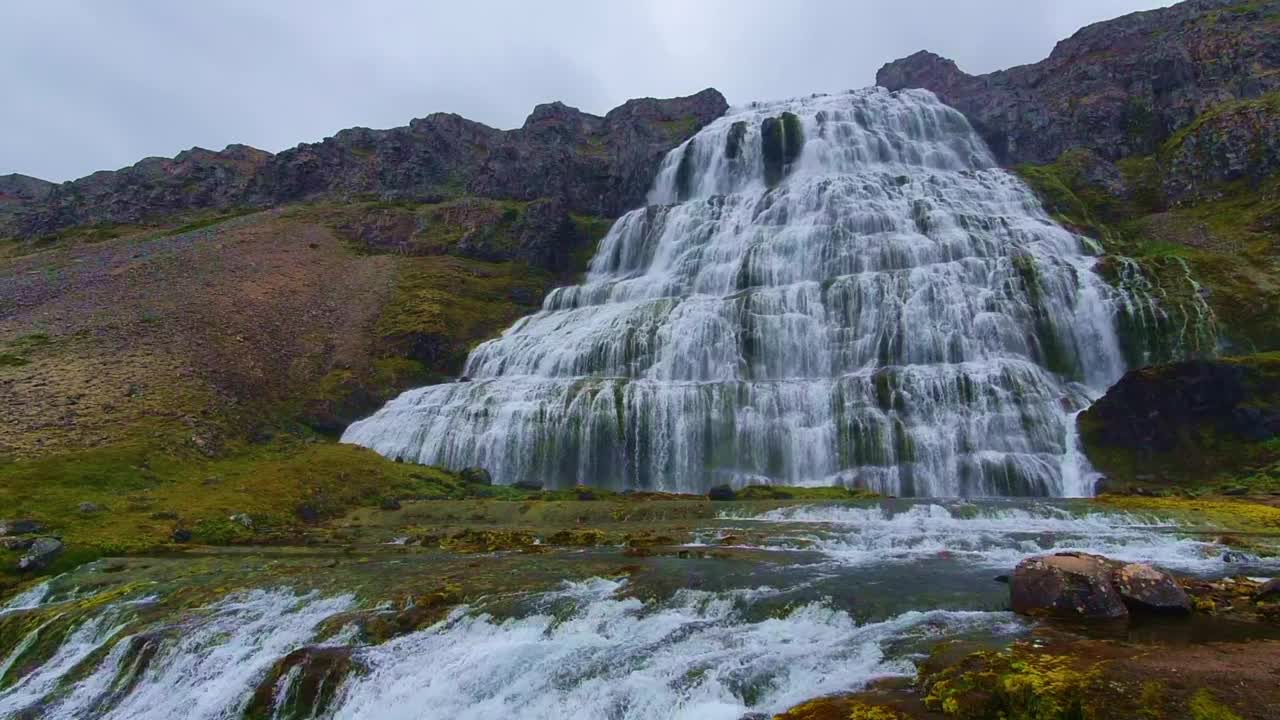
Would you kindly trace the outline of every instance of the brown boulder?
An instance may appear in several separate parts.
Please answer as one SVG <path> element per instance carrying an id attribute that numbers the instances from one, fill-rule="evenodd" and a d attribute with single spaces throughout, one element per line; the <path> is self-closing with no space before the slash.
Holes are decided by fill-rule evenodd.
<path id="1" fill-rule="evenodd" d="M 1103 557 L 1079 553 L 1064 553 L 1055 555 L 1033 557 L 1022 561 L 1015 569 L 1010 584 L 1012 609 L 1019 614 L 1032 615 L 1050 615 L 1096 619 L 1112 619 L 1126 617 L 1129 611 L 1122 597 L 1112 585 L 1112 572 L 1118 564 Z"/>
<path id="2" fill-rule="evenodd" d="M 1182 614 L 1189 613 L 1192 608 L 1191 600 L 1176 580 L 1170 575 L 1145 564 L 1133 563 L 1122 566 L 1112 572 L 1111 579 L 1113 586 L 1131 611 L 1141 611 Z"/>

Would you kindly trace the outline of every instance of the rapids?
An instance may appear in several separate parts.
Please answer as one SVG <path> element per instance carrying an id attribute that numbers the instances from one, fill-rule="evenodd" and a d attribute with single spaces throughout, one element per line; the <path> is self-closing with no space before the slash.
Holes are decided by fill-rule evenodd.
<path id="1" fill-rule="evenodd" d="M 1086 241 L 1053 222 L 1023 182 L 1000 168 L 964 117 L 928 92 L 873 89 L 737 107 L 670 153 L 657 175 L 648 207 L 625 214 L 602 240 L 583 284 L 552 291 L 539 311 L 470 353 L 463 381 L 408 391 L 347 430 L 343 438 L 391 457 L 453 468 L 485 466 L 498 482 L 535 481 L 550 487 L 585 485 L 700 493 L 717 484 L 777 483 L 860 486 L 895 496 L 1078 496 L 1092 494 L 1088 468 L 1074 446 L 1074 415 L 1125 369 L 1114 327 L 1125 302 L 1094 273 Z"/>
<path id="2" fill-rule="evenodd" d="M 687 718 L 736 720 L 750 713 L 773 714 L 812 697 L 860 688 L 877 678 L 909 675 L 938 640 L 968 637 L 1000 645 L 1026 633 L 1029 623 L 1005 611 L 1008 589 L 991 579 L 1028 555 L 1071 548 L 1146 561 L 1207 577 L 1238 573 L 1275 574 L 1274 559 L 1227 563 L 1220 546 L 1156 519 L 1051 504 L 898 501 L 869 506 L 829 504 L 730 510 L 698 531 L 688 550 L 734 538 L 738 554 L 727 558 L 623 557 L 615 547 L 516 556 L 517 568 L 542 557 L 569 566 L 594 555 L 633 564 L 629 578 L 590 577 L 553 583 L 546 589 L 520 590 L 513 575 L 510 589 L 472 598 L 428 626 L 384 640 L 368 638 L 362 618 L 403 609 L 404 598 L 356 588 L 355 577 L 375 564 L 393 578 L 423 585 L 442 558 L 389 548 L 330 570 L 299 556 L 305 567 L 293 586 L 230 588 L 194 603 L 193 558 L 136 560 L 135 569 L 107 573 L 98 562 L 38 586 L 0 614 L 0 717 L 151 719 L 204 718 L 551 719 Z M 301 649 L 335 653 L 347 662 L 326 675 L 300 667 L 272 676 L 271 668 Z M 254 562 L 233 553 L 228 568 L 288 563 L 282 556 Z M 231 573 L 199 580 L 200 588 L 234 581 Z M 498 562 L 492 555 L 471 564 Z"/>

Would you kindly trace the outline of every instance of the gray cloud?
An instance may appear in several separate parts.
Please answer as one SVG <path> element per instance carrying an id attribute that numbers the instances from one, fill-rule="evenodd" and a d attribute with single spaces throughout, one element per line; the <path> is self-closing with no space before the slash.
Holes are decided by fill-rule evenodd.
<path id="1" fill-rule="evenodd" d="M 238 141 L 274 152 L 352 126 L 391 127 L 432 112 L 448 110 L 497 127 L 517 127 L 534 104 L 557 99 L 599 114 L 631 97 L 686 94 L 713 85 L 735 103 L 869 85 L 880 64 L 923 48 L 954 58 L 968 72 L 983 72 L 1040 59 L 1061 39 L 1087 23 L 1170 3 L 1157 0 L 879 0 L 781 3 L 762 0 L 499 1 L 435 2 L 400 0 L 360 3 L 319 0 L 230 0 L 205 4 L 152 1 L 43 0 L 0 4 L 0 80 L 7 106 L 0 118 L 0 173 L 20 172 L 59 181 L 130 164 L 147 155 L 171 155 L 193 145 L 216 148 Z"/>

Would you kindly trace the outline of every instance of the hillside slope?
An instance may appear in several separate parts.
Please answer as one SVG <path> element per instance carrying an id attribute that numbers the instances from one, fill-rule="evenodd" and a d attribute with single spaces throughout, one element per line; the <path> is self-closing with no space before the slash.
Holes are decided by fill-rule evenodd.
<path id="1" fill-rule="evenodd" d="M 181 531 L 206 542 L 256 537 L 225 519 L 245 513 L 277 534 L 386 497 L 476 492 L 445 473 L 391 463 L 372 452 L 335 443 L 341 429 L 407 387 L 455 378 L 470 348 L 538 308 L 546 291 L 579 275 L 614 214 L 642 200 L 660 158 L 724 110 L 724 99 L 713 90 L 686 99 L 633 101 L 599 119 L 558 104 L 540 106 L 521 130 L 502 132 L 440 114 L 390 132 L 355 130 L 274 156 L 238 145 L 219 153 L 197 150 L 58 185 L 16 175 L 0 177 L 0 225 L 13 237 L 0 241 L 0 463 L 0 505 L 10 514 L 34 517 L 86 552 L 149 547 Z"/>

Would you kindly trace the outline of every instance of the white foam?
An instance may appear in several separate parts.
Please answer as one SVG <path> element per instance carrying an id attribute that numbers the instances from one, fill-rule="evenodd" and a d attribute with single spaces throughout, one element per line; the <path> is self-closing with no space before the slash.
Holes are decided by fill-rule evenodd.
<path id="1" fill-rule="evenodd" d="M 815 550 L 842 564 L 910 563 L 932 558 L 948 558 L 994 568 L 1010 568 L 1023 558 L 1048 552 L 1079 551 L 1099 554 L 1126 561 L 1151 563 L 1174 570 L 1201 573 L 1224 572 L 1229 569 L 1222 557 L 1223 547 L 1203 539 L 1178 534 L 1177 527 L 1158 519 L 1131 514 L 1095 512 L 1077 513 L 1046 505 L 1017 508 L 995 508 L 966 505 L 917 504 L 898 512 L 881 507 L 856 507 L 837 505 L 805 505 L 788 507 L 757 514 L 738 512 L 722 513 L 722 519 L 779 525 L 784 529 L 773 535 L 782 546 Z"/>
<path id="2" fill-rule="evenodd" d="M 668 603 L 649 603 L 616 595 L 623 583 L 607 579 L 572 585 L 559 596 L 574 603 L 572 609 L 500 621 L 486 615 L 456 613 L 440 625 L 360 652 L 359 658 L 371 671 L 351 680 L 342 692 L 335 718 L 381 718 L 385 720 L 420 718 L 427 707 L 431 716 L 471 720 L 499 717 L 527 720 L 561 720 L 569 718 L 736 720 L 749 711 L 774 713 L 816 695 L 859 688 L 874 677 L 913 674 L 909 658 L 888 656 L 884 645 L 895 640 L 982 629 L 995 633 L 1017 632 L 1018 626 L 1008 614 L 973 612 L 909 612 L 884 622 L 858 625 L 846 613 L 814 602 L 779 617 L 749 622 L 741 617 L 734 595 L 683 591 Z M 775 591 L 758 589 L 745 592 L 756 597 Z"/>

